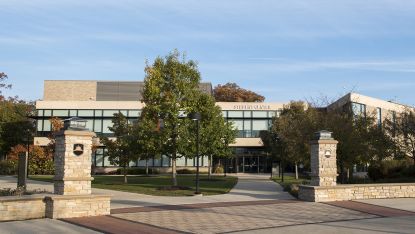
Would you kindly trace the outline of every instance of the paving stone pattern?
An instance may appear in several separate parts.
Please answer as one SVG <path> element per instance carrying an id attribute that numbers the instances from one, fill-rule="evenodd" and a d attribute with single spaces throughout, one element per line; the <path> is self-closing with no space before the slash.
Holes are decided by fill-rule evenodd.
<path id="1" fill-rule="evenodd" d="M 115 217 L 136 222 L 182 232 L 197 233 L 221 233 L 248 230 L 256 230 L 266 228 L 294 225 L 349 220 L 374 218 L 378 216 L 324 204 L 299 202 L 297 203 L 274 204 L 264 205 L 253 205 L 226 207 L 219 207 L 195 209 L 158 211 L 118 214 L 112 215 Z"/>

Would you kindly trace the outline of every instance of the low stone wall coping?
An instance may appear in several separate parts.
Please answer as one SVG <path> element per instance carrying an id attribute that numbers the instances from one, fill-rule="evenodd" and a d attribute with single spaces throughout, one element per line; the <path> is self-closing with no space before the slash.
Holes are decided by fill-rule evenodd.
<path id="1" fill-rule="evenodd" d="M 92 181 L 95 179 L 92 177 L 67 177 L 60 179 L 55 179 L 54 177 L 54 181 Z"/>
<path id="2" fill-rule="evenodd" d="M 335 186 L 317 186 L 305 185 L 301 185 L 299 186 L 305 189 L 314 189 L 318 190 L 333 189 L 342 189 L 346 188 L 363 187 L 383 187 L 402 186 L 415 186 L 415 183 L 383 183 L 379 184 L 339 184 Z"/>
<path id="3" fill-rule="evenodd" d="M 90 136 L 94 137 L 97 135 L 93 132 L 89 131 L 82 131 L 66 130 L 62 130 L 57 133 L 56 132 L 56 136 L 66 135 L 77 136 Z"/>
<path id="4" fill-rule="evenodd" d="M 8 202 L 23 201 L 29 201 L 42 200 L 44 199 L 46 195 L 44 194 L 33 194 L 35 195 L 31 195 L 13 196 L 1 196 L 0 199 L 0 203 Z"/>
<path id="5" fill-rule="evenodd" d="M 113 195 L 96 194 L 92 194 L 90 195 L 50 195 L 45 197 L 46 200 L 65 200 L 82 199 L 98 199 L 103 198 L 105 199 L 113 197 L 111 196 Z"/>

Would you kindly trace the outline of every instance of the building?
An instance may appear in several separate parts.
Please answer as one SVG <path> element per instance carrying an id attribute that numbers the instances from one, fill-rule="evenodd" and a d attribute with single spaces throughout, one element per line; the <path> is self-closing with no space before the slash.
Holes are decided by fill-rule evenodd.
<path id="1" fill-rule="evenodd" d="M 76 116 L 87 120 L 87 128 L 97 133 L 98 136 L 112 136 L 108 128 L 112 124 L 111 120 L 114 113 L 122 112 L 129 120 L 134 120 L 139 117 L 144 104 L 140 100 L 144 82 L 102 81 L 65 81 L 47 80 L 44 84 L 44 92 L 43 99 L 36 102 L 37 116 L 37 136 L 34 140 L 36 145 L 44 146 L 49 143 L 47 136 L 51 130 L 50 118 L 54 116 L 63 119 Z M 229 172 L 266 172 L 270 170 L 268 159 L 262 149 L 262 143 L 258 132 L 270 129 L 272 118 L 277 115 L 283 107 L 284 103 L 251 103 L 229 102 L 218 102 L 217 105 L 223 109 L 223 115 L 228 121 L 232 121 L 238 129 L 238 135 L 235 143 L 230 146 L 234 148 L 235 155 L 226 163 Z M 109 170 L 116 167 L 111 165 L 106 154 L 105 145 L 97 149 L 93 156 L 93 166 Z M 168 171 L 170 167 L 170 160 L 166 157 L 152 159 L 147 162 L 142 161 L 134 162 L 130 166 L 143 167 L 148 163 L 150 167 L 155 167 L 162 171 Z M 197 164 L 194 159 L 181 158 L 177 162 L 178 169 L 183 168 L 193 167 Z M 202 83 L 199 88 L 204 92 L 211 94 L 213 89 L 210 83 Z M 200 165 L 206 170 L 208 162 L 207 158 L 201 157 Z"/>
<path id="2" fill-rule="evenodd" d="M 49 141 L 47 137 L 51 130 L 50 118 L 54 116 L 64 119 L 76 116 L 87 120 L 87 127 L 99 136 L 112 136 L 108 128 L 112 124 L 111 119 L 114 113 L 122 112 L 130 120 L 136 120 L 140 115 L 143 105 L 141 101 L 141 91 L 143 87 L 143 82 L 105 81 L 61 81 L 47 80 L 44 84 L 44 99 L 36 102 L 37 116 L 37 136 L 34 141 L 36 145 L 46 146 Z M 263 149 L 263 145 L 259 135 L 260 130 L 270 130 L 272 118 L 278 115 L 286 103 L 252 103 L 230 102 L 218 102 L 215 104 L 221 107 L 225 119 L 234 123 L 238 130 L 238 135 L 235 143 L 230 145 L 234 150 L 234 155 L 226 162 L 214 159 L 213 165 L 220 163 L 227 166 L 227 172 L 246 172 L 255 173 L 268 172 L 272 169 L 269 159 Z M 387 117 L 403 111 L 407 106 L 354 93 L 350 93 L 327 106 L 328 110 L 351 108 L 355 115 L 375 113 L 379 124 Z M 93 155 L 93 165 L 100 169 L 112 170 L 116 167 L 109 162 L 106 153 L 105 146 L 100 146 Z M 166 157 L 154 158 L 148 162 L 140 161 L 132 163 L 132 167 L 143 167 L 148 163 L 149 167 L 154 167 L 161 171 L 168 171 L 170 167 L 170 160 Z M 181 158 L 177 162 L 178 169 L 193 167 L 197 164 L 194 159 Z M 203 92 L 212 94 L 212 87 L 210 83 L 201 83 L 200 88 Z M 201 157 L 200 164 L 203 170 L 207 170 L 207 158 Z"/>

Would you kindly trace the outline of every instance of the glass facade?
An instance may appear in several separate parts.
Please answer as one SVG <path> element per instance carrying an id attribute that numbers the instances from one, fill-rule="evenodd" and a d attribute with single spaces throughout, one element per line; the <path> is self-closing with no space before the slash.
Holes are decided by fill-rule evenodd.
<path id="1" fill-rule="evenodd" d="M 237 138 L 255 138 L 259 137 L 260 131 L 265 130 L 269 130 L 271 127 L 273 117 L 278 117 L 281 110 L 273 111 L 232 111 L 222 111 L 224 117 L 235 126 L 238 131 Z"/>
<path id="2" fill-rule="evenodd" d="M 105 136 L 110 137 L 114 135 L 109 129 L 112 125 L 112 118 L 115 113 L 123 113 L 131 123 L 137 121 L 142 111 L 137 109 L 126 110 L 74 109 L 40 109 L 37 110 L 38 116 L 37 124 L 38 136 L 45 136 L 49 135 L 51 128 L 50 117 L 55 116 L 64 119 L 72 117 L 79 117 L 87 120 L 87 128 L 97 134 L 97 136 Z M 279 116 L 280 111 L 250 111 L 244 110 L 238 111 L 224 110 L 222 113 L 224 118 L 233 123 L 238 130 L 238 138 L 254 138 L 259 137 L 260 130 L 266 130 L 270 129 L 273 117 Z M 252 152 L 248 155 L 242 156 L 253 163 L 245 163 L 250 165 L 245 168 L 245 164 L 233 167 L 240 167 L 241 171 L 247 171 L 264 170 L 263 166 L 255 167 L 256 163 L 260 163 L 259 159 L 253 158 L 261 156 L 260 149 L 254 149 L 244 148 L 244 152 Z M 100 147 L 93 153 L 92 164 L 98 167 L 115 167 L 108 159 L 107 151 L 104 147 Z M 151 167 L 170 167 L 171 163 L 170 158 L 164 156 L 160 158 L 156 157 L 149 159 L 147 163 Z M 196 166 L 196 159 L 186 158 L 182 157 L 177 160 L 177 166 Z M 131 162 L 131 166 L 138 166 L 142 167 L 146 165 L 146 160 L 141 160 L 136 162 Z M 200 157 L 200 166 L 208 166 L 208 161 L 207 157 Z M 235 148 L 235 156 L 240 157 L 242 148 Z M 252 159 L 248 159 L 250 156 Z"/>

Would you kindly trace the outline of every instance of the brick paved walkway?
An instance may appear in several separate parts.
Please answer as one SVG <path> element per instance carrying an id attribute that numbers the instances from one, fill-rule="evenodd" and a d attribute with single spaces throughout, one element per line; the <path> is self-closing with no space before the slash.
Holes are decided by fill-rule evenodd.
<path id="1" fill-rule="evenodd" d="M 224 202 L 218 203 L 152 207 L 143 207 L 112 210 L 112 216 L 71 219 L 65 221 L 107 233 L 227 233 L 241 231 L 250 231 L 289 226 L 336 222 L 340 221 L 372 219 L 376 218 L 415 215 L 415 213 L 394 209 L 356 202 L 313 203 L 297 201 L 285 201 L 267 200 L 269 201 L 235 202 Z"/>

